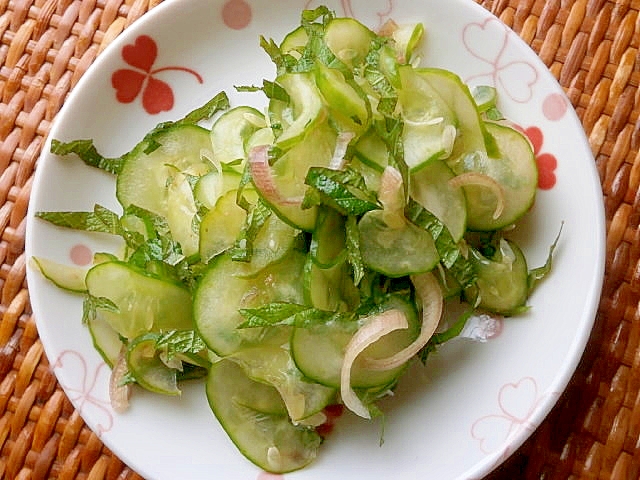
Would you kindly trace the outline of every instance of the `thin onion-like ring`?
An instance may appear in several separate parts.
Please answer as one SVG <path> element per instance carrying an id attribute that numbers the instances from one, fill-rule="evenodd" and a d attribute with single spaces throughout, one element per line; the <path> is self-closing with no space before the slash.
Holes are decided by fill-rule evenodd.
<path id="1" fill-rule="evenodd" d="M 252 178 L 254 184 L 268 202 L 278 205 L 300 205 L 304 197 L 289 197 L 285 198 L 280 194 L 274 181 L 268 159 L 268 154 L 270 145 L 260 145 L 251 149 L 249 153 L 249 165 Z"/>
<path id="2" fill-rule="evenodd" d="M 406 316 L 399 310 L 395 309 L 391 309 L 372 316 L 367 319 L 363 325 L 353 336 L 347 345 L 341 370 L 340 392 L 344 405 L 350 410 L 363 418 L 370 419 L 371 415 L 368 409 L 356 394 L 351 385 L 351 372 L 353 364 L 358 356 L 370 345 L 386 335 L 396 330 L 408 328 L 408 322 Z"/>
<path id="3" fill-rule="evenodd" d="M 493 192 L 497 200 L 495 209 L 493 213 L 493 219 L 495 220 L 501 216 L 505 207 L 505 194 L 503 188 L 500 183 L 490 176 L 479 172 L 467 172 L 456 176 L 447 183 L 455 188 L 473 185 L 487 188 Z"/>
<path id="4" fill-rule="evenodd" d="M 120 413 L 126 411 L 129 406 L 129 401 L 131 390 L 130 384 L 123 384 L 122 381 L 128 370 L 126 359 L 126 349 L 123 347 L 112 370 L 109 382 L 109 392 L 110 402 L 113 410 Z"/>
<path id="5" fill-rule="evenodd" d="M 410 277 L 422 305 L 422 322 L 420 334 L 417 339 L 404 349 L 389 357 L 381 359 L 365 358 L 364 363 L 365 367 L 372 370 L 388 370 L 396 368 L 404 364 L 420 351 L 427 343 L 434 333 L 441 319 L 443 307 L 443 297 L 437 278 L 430 272 L 422 274 L 414 275 Z"/>

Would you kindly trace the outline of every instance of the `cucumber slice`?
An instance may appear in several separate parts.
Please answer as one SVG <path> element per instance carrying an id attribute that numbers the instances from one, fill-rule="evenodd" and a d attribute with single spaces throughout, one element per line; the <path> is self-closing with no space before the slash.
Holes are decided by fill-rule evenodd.
<path id="1" fill-rule="evenodd" d="M 183 254 L 188 257 L 197 253 L 198 249 L 198 233 L 196 228 L 194 228 L 194 221 L 198 210 L 188 176 L 182 172 L 176 172 L 171 179 L 166 187 L 166 205 L 165 218 L 172 236 L 181 246 Z"/>
<path id="2" fill-rule="evenodd" d="M 330 267 L 324 268 L 318 266 L 310 256 L 305 266 L 304 279 L 303 278 L 305 302 L 319 309 L 327 311 L 347 311 L 356 307 L 360 299 L 358 289 L 354 284 L 351 276 L 348 264 L 343 260 Z"/>
<path id="3" fill-rule="evenodd" d="M 58 287 L 65 290 L 78 293 L 84 293 L 87 289 L 85 281 L 86 274 L 88 270 L 87 268 L 59 263 L 44 257 L 34 257 L 30 260 L 33 266 L 39 270 L 45 278 L 49 280 Z"/>
<path id="4" fill-rule="evenodd" d="M 405 161 L 411 171 L 416 171 L 423 167 L 433 160 L 449 157 L 453 149 L 457 132 L 455 125 L 456 121 L 455 113 L 440 96 L 427 79 L 411 66 L 405 65 L 398 68 L 398 74 L 401 87 L 398 93 L 398 97 L 402 110 L 402 115 L 405 122 L 402 135 Z"/>
<path id="5" fill-rule="evenodd" d="M 381 172 L 377 169 L 371 167 L 356 156 L 354 156 L 351 160 L 349 164 L 350 167 L 361 175 L 364 181 L 367 188 L 371 191 L 375 192 L 379 191 L 380 186 L 381 182 Z"/>
<path id="6" fill-rule="evenodd" d="M 237 190 L 232 190 L 222 195 L 213 208 L 204 215 L 201 222 L 199 232 L 199 248 L 200 256 L 203 262 L 207 263 L 214 257 L 225 251 L 233 245 L 246 220 L 247 212 L 237 204 Z M 257 196 L 253 190 L 246 189 L 244 192 L 255 200 Z"/>
<path id="7" fill-rule="evenodd" d="M 414 24 L 396 25 L 391 34 L 391 36 L 395 43 L 395 49 L 402 62 L 409 62 L 411 59 L 415 50 L 424 37 L 424 26 L 421 22 Z"/>
<path id="8" fill-rule="evenodd" d="M 358 136 L 368 128 L 371 116 L 370 104 L 366 101 L 366 96 L 355 82 L 347 81 L 344 76 L 339 70 L 328 67 L 317 61 L 314 70 L 316 84 L 331 112 L 332 118 L 340 127 L 341 131 L 353 132 Z"/>
<path id="9" fill-rule="evenodd" d="M 465 291 L 465 295 L 470 302 L 479 299 L 479 307 L 496 313 L 507 315 L 518 313 L 524 308 L 528 295 L 528 269 L 526 259 L 523 253 L 516 243 L 505 239 L 501 239 L 498 248 L 492 258 L 487 258 L 475 249 L 470 249 L 471 254 L 470 258 L 474 263 L 477 275 L 477 280 L 474 285 Z"/>
<path id="10" fill-rule="evenodd" d="M 362 63 L 370 49 L 372 40 L 375 38 L 375 34 L 367 27 L 355 19 L 343 17 L 344 18 L 335 18 L 330 21 L 326 27 L 325 32 L 325 42 L 333 54 L 342 62 L 352 68 Z"/>
<path id="11" fill-rule="evenodd" d="M 412 274 L 426 272 L 431 270 L 439 263 L 439 256 L 432 236 L 426 231 L 405 220 L 404 217 L 398 219 L 402 224 L 398 226 L 388 224 L 387 212 L 383 210 L 375 210 L 366 213 L 361 219 L 358 224 L 361 252 L 363 260 L 371 269 L 391 277 L 400 277 Z"/>
<path id="12" fill-rule="evenodd" d="M 237 190 L 241 179 L 241 175 L 229 171 L 221 172 L 217 170 L 213 170 L 197 179 L 193 192 L 196 202 L 208 209 L 212 209 L 220 197 L 230 190 Z"/>
<path id="13" fill-rule="evenodd" d="M 491 155 L 497 154 L 497 149 L 491 134 L 487 130 L 481 118 L 472 95 L 467 85 L 454 73 L 446 70 L 434 68 L 415 69 L 416 74 L 438 95 L 439 101 L 444 103 L 453 115 L 452 119 L 458 131 L 454 148 L 451 157 L 454 161 L 461 153 L 476 152 L 487 152 Z"/>
<path id="14" fill-rule="evenodd" d="M 332 208 L 325 207 L 319 209 L 318 217 L 316 227 L 312 234 L 309 249 L 310 256 L 313 260 L 315 264 L 322 268 L 328 268 L 334 265 L 343 259 L 342 255 L 346 248 L 345 223 L 345 217 Z"/>
<path id="15" fill-rule="evenodd" d="M 358 159 L 371 168 L 381 173 L 382 173 L 389 164 L 389 159 L 390 155 L 387 146 L 377 133 L 374 128 L 370 128 L 362 137 L 360 137 L 354 147 L 354 154 Z"/>
<path id="16" fill-rule="evenodd" d="M 446 226 L 455 242 L 461 240 L 466 230 L 466 199 L 463 190 L 450 186 L 449 181 L 455 176 L 451 169 L 441 160 L 436 160 L 411 175 L 410 188 L 410 196 L 423 207 L 434 215 Z"/>
<path id="17" fill-rule="evenodd" d="M 105 298 L 111 301 L 117 310 L 98 308 L 100 314 L 117 333 L 128 339 L 132 339 L 144 333 L 171 330 L 187 330 L 193 328 L 191 295 L 189 291 L 181 285 L 148 274 L 125 263 L 117 261 L 111 261 L 98 264 L 89 270 L 86 277 L 86 284 L 90 295 L 97 298 Z"/>
<path id="18" fill-rule="evenodd" d="M 257 275 L 251 278 L 243 276 L 245 271 L 242 262 L 235 262 L 226 254 L 216 257 L 210 264 L 200 281 L 194 294 L 193 304 L 196 329 L 211 350 L 221 356 L 229 355 L 249 346 L 259 344 L 280 346 L 288 340 L 291 331 L 286 327 L 257 328 L 237 329 L 244 320 L 238 310 L 242 308 L 251 308 L 271 302 L 280 301 L 301 304 L 303 300 L 301 278 L 305 260 L 304 254 L 294 251 L 281 262 L 263 270 Z"/>
<path id="19" fill-rule="evenodd" d="M 501 229 L 511 225 L 528 212 L 535 200 L 538 181 L 538 172 L 533 150 L 525 136 L 513 128 L 503 125 L 487 123 L 485 128 L 494 139 L 501 154 L 498 158 L 470 154 L 454 166 L 456 173 L 477 172 L 487 175 L 500 183 L 504 196 L 504 209 L 498 217 L 494 218 L 497 200 L 495 194 L 485 187 L 471 185 L 463 187 L 467 198 L 467 220 L 469 229 L 485 231 Z"/>
<path id="20" fill-rule="evenodd" d="M 257 347 L 244 349 L 226 358 L 231 359 L 241 365 L 247 376 L 253 380 L 271 385 L 276 388 L 286 406 L 290 418 L 294 423 L 298 423 L 319 412 L 335 400 L 336 390 L 319 384 L 307 381 L 296 367 L 288 350 L 278 347 Z"/>
<path id="21" fill-rule="evenodd" d="M 289 198 L 302 199 L 309 187 L 305 183 L 305 178 L 310 167 L 327 167 L 331 161 L 336 144 L 337 135 L 325 122 L 314 128 L 314 133 L 298 143 L 276 160 L 272 167 L 273 180 L 277 190 L 282 198 Z M 276 203 L 258 190 L 262 198 L 281 219 L 292 226 L 307 231 L 311 231 L 315 228 L 317 213 L 317 208 L 313 207 L 303 210 L 299 204 L 291 203 Z"/>
<path id="22" fill-rule="evenodd" d="M 209 137 L 209 131 L 198 126 L 181 124 L 172 127 L 153 138 L 160 145 L 149 154 L 139 151 L 127 157 L 122 169 L 116 180 L 116 196 L 124 208 L 134 205 L 148 210 L 167 219 L 173 238 L 181 244 L 184 254 L 188 256 L 197 252 L 198 236 L 193 227 L 193 219 L 197 209 L 190 184 L 185 174 L 198 176 L 207 173 L 211 168 L 208 160 L 203 157 L 203 152 L 211 152 L 211 141 Z"/>
<path id="23" fill-rule="evenodd" d="M 148 333 L 140 336 L 131 341 L 127 347 L 126 356 L 127 364 L 129 371 L 139 385 L 149 391 L 166 395 L 180 395 L 181 392 L 177 384 L 177 370 L 169 367 L 162 361 L 156 348 L 156 342 L 159 335 L 152 333 Z"/>
<path id="24" fill-rule="evenodd" d="M 303 468 L 315 459 L 322 438 L 312 429 L 294 425 L 288 417 L 284 403 L 273 386 L 252 380 L 246 374 L 241 366 L 229 359 L 222 359 L 215 363 L 210 369 L 206 386 L 206 394 L 212 411 L 233 442 L 246 458 L 264 470 L 274 473 L 285 473 Z"/>
<path id="25" fill-rule="evenodd" d="M 291 55 L 298 60 L 302 55 L 308 41 L 308 35 L 305 28 L 303 26 L 299 26 L 287 34 L 283 39 L 280 45 L 280 49 L 282 53 Z"/>
<path id="26" fill-rule="evenodd" d="M 120 335 L 113 329 L 107 320 L 103 317 L 102 312 L 98 311 L 95 315 L 90 315 L 87 320 L 87 326 L 91 336 L 93 345 L 106 363 L 113 368 L 119 358 L 123 345 Z"/>
<path id="27" fill-rule="evenodd" d="M 167 208 L 167 186 L 176 173 L 184 171 L 195 165 L 209 165 L 201 156 L 201 150 L 211 152 L 212 148 L 209 131 L 201 127 L 192 125 L 175 125 L 153 139 L 160 146 L 149 154 L 140 151 L 133 155 L 127 157 L 121 172 L 117 177 L 116 192 L 117 197 L 124 208 L 133 205 L 143 208 L 162 216 L 166 216 Z"/>
<path id="28" fill-rule="evenodd" d="M 333 388 L 340 388 L 340 374 L 346 346 L 353 335 L 364 321 L 330 324 L 305 328 L 295 328 L 291 338 L 291 354 L 297 366 L 304 375 L 317 382 Z M 395 369 L 383 371 L 368 370 L 362 364 L 360 358 L 386 358 L 400 351 L 413 342 L 419 333 L 420 325 L 415 307 L 398 296 L 389 296 L 381 307 L 381 311 L 393 308 L 401 309 L 407 316 L 410 328 L 391 333 L 368 347 L 355 362 L 352 368 L 352 387 L 357 388 L 374 388 L 392 384 L 404 370 L 404 365 Z"/>
<path id="29" fill-rule="evenodd" d="M 211 141 L 215 160 L 225 164 L 240 160 L 244 161 L 246 158 L 245 144 L 252 134 L 259 129 L 266 127 L 266 123 L 264 115 L 259 111 L 254 108 L 246 106 L 239 106 L 231 109 L 220 116 L 213 125 L 211 129 Z M 237 168 L 240 172 L 243 166 L 239 165 Z"/>
<path id="30" fill-rule="evenodd" d="M 275 121 L 284 127 L 282 133 L 277 137 L 275 145 L 279 148 L 285 150 L 300 142 L 319 122 L 323 117 L 324 105 L 320 94 L 314 80 L 313 73 L 287 73 L 280 76 L 275 81 L 285 89 L 291 101 L 287 104 L 279 100 L 271 100 L 269 107 L 269 112 L 271 116 L 272 125 Z"/>
<path id="31" fill-rule="evenodd" d="M 282 261 L 286 256 L 290 254 L 298 238 L 298 231 L 283 221 L 276 215 L 271 215 L 260 229 L 253 242 L 253 252 L 250 263 L 240 263 L 238 275 L 249 277 L 255 276 L 270 266 Z"/>

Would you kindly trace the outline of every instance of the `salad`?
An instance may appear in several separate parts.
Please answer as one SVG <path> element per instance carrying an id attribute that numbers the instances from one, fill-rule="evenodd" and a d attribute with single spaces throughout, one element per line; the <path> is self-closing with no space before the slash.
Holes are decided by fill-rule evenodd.
<path id="1" fill-rule="evenodd" d="M 58 226 L 121 237 L 121 251 L 96 253 L 90 269 L 62 265 L 42 256 L 30 259 L 43 275 L 60 287 L 83 296 L 83 318 L 96 348 L 112 370 L 109 392 L 114 410 L 126 410 L 134 385 L 164 395 L 180 395 L 180 383 L 201 378 L 213 413 L 243 455 L 264 470 L 279 473 L 302 469 L 316 458 L 330 413 L 337 405 L 367 420 L 383 416 L 377 401 L 391 393 L 412 362 L 423 362 L 441 344 L 459 335 L 471 315 L 513 316 L 526 311 L 529 293 L 550 270 L 554 242 L 545 265 L 531 270 L 521 249 L 508 235 L 535 203 L 538 174 L 533 151 L 526 137 L 499 114 L 495 89 L 481 86 L 472 91 L 453 72 L 420 66 L 419 48 L 424 36 L 423 25 L 387 23 L 378 33 L 352 18 L 340 18 L 325 7 L 302 11 L 300 25 L 278 42 L 262 37 L 259 43 L 275 65 L 276 76 L 258 85 L 239 85 L 234 88 L 266 96 L 269 105 L 263 112 L 249 105 L 231 106 L 225 91 L 179 120 L 159 124 L 128 152 L 117 158 L 103 157 L 90 140 L 51 141 L 51 151 L 113 174 L 120 213 L 96 204 L 93 211 L 37 212 L 39 218 Z"/>

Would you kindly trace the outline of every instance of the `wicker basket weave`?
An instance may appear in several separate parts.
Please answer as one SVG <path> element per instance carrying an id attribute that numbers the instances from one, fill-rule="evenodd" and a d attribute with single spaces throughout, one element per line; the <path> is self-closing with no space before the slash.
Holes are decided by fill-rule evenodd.
<path id="1" fill-rule="evenodd" d="M 527 442 L 490 479 L 604 479 L 627 480 L 640 478 L 640 84 L 640 0 L 476 0 L 515 30 L 536 51 L 566 91 L 585 127 L 596 161 L 605 197 L 607 228 L 606 278 L 595 327 L 581 363 L 559 403 Z M 25 217 L 37 159 L 53 119 L 72 88 L 102 50 L 136 19 L 155 6 L 161 0 L 0 0 L 0 381 L 0 479 L 137 479 L 141 478 L 113 455 L 85 425 L 62 391 L 48 365 L 31 310 L 25 278 Z"/>

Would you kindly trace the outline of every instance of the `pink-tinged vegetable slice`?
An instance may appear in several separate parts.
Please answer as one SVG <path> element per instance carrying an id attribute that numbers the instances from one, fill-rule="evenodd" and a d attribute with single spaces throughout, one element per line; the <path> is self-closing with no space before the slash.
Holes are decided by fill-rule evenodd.
<path id="1" fill-rule="evenodd" d="M 271 168 L 269 164 L 269 151 L 270 145 L 260 145 L 251 149 L 248 157 L 252 179 L 255 186 L 267 201 L 276 205 L 300 205 L 304 197 L 283 197 L 277 187 L 273 178 Z"/>
<path id="2" fill-rule="evenodd" d="M 129 406 L 129 400 L 131 392 L 131 384 L 123 384 L 123 380 L 128 371 L 126 359 L 126 348 L 123 347 L 112 370 L 109 383 L 109 395 L 112 408 L 117 412 L 123 412 L 127 410 Z"/>
<path id="3" fill-rule="evenodd" d="M 354 362 L 359 355 L 369 346 L 388 334 L 396 330 L 409 328 L 408 322 L 404 313 L 396 309 L 391 309 L 381 313 L 371 316 L 353 336 L 347 345 L 345 351 L 344 359 L 341 370 L 340 383 L 340 392 L 344 405 L 350 410 L 363 418 L 370 419 L 371 415 L 368 408 L 359 398 L 351 386 L 351 370 Z"/>
<path id="4" fill-rule="evenodd" d="M 355 136 L 355 132 L 341 132 L 337 137 L 336 144 L 332 158 L 329 164 L 329 168 L 333 170 L 343 170 L 345 163 L 345 157 L 347 150 L 348 145 Z"/>
<path id="5" fill-rule="evenodd" d="M 443 296 L 437 278 L 430 272 L 411 276 L 411 280 L 422 305 L 422 322 L 420 334 L 416 340 L 404 349 L 389 357 L 381 359 L 366 358 L 365 363 L 366 367 L 373 370 L 387 370 L 396 368 L 404 364 L 420 351 L 427 343 L 434 333 L 441 319 L 443 307 Z"/>

